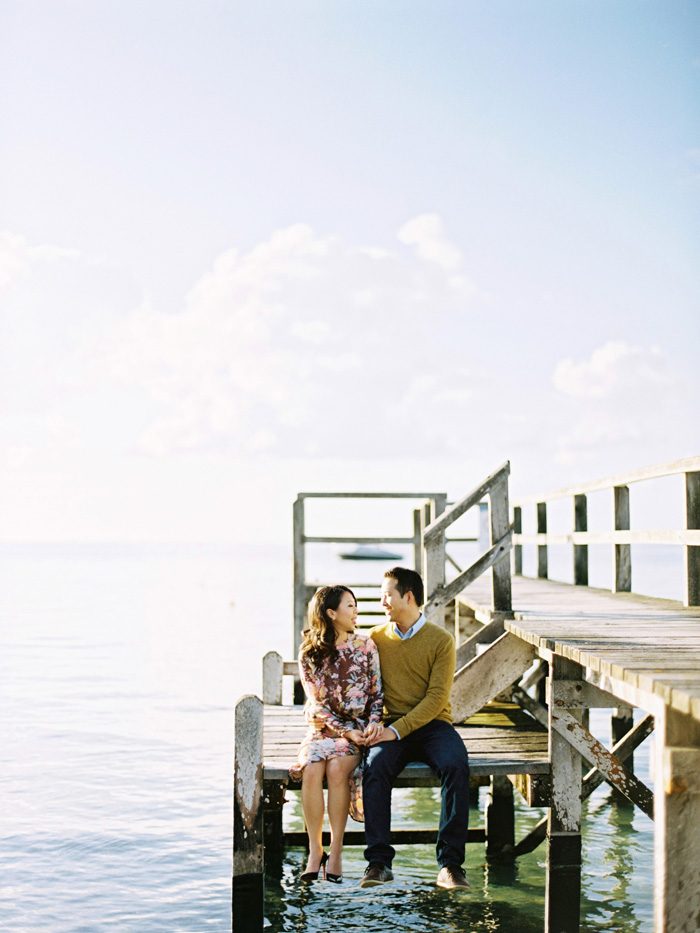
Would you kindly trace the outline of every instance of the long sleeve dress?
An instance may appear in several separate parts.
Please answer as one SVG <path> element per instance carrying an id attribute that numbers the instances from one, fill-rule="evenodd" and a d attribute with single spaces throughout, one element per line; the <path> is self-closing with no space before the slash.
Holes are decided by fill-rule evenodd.
<path id="1" fill-rule="evenodd" d="M 306 696 L 305 718 L 309 728 L 299 748 L 296 762 L 290 769 L 290 778 L 300 781 L 306 764 L 336 757 L 360 754 L 360 748 L 342 736 L 351 729 L 363 730 L 367 724 L 382 722 L 383 696 L 378 652 L 373 640 L 351 633 L 345 642 L 337 645 L 338 657 L 334 662 L 325 661 L 318 668 L 300 654 L 299 662 L 301 679 Z M 350 812 L 354 819 L 362 819 L 361 790 L 361 766 L 350 776 L 351 798 Z"/>

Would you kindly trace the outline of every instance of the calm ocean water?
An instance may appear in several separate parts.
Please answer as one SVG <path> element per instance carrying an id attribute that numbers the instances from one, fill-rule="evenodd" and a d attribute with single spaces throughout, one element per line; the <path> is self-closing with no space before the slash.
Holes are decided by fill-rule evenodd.
<path id="1" fill-rule="evenodd" d="M 291 572 L 288 549 L 116 546 L 4 546 L 0 595 L 0 928 L 4 931 L 222 931 L 230 929 L 232 723 L 235 700 L 245 692 L 260 692 L 260 656 L 273 647 L 289 657 Z M 481 846 L 469 846 L 468 867 L 473 887 L 469 896 L 446 897 L 432 885 L 436 870 L 429 847 L 405 847 L 396 860 L 396 884 L 377 893 L 356 888 L 363 866 L 360 849 L 346 849 L 344 885 L 318 885 L 303 891 L 296 885 L 303 851 L 289 850 L 281 883 L 268 885 L 267 913 L 272 931 L 322 931 L 342 925 L 345 930 L 525 931 L 542 929 L 545 847 L 521 859 L 514 869 L 485 865 Z M 604 805 L 608 794 L 604 786 L 588 801 L 584 850 L 583 930 L 651 932 L 652 823 L 640 813 Z M 401 791 L 396 796 L 396 823 L 436 825 L 437 805 L 433 791 Z M 667 551 L 652 562 L 658 592 L 674 596 L 672 557 Z M 326 557 L 319 565 L 334 579 L 348 579 L 348 567 Z M 520 806 L 518 836 L 543 814 Z M 285 807 L 287 824 L 302 828 L 298 801 Z M 647 774 L 647 749 L 637 753 L 637 769 Z M 607 737 L 604 717 L 595 726 Z"/>

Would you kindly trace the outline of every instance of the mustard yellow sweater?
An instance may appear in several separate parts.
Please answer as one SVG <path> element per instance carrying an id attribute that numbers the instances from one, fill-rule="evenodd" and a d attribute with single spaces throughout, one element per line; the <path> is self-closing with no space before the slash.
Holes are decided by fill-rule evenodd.
<path id="1" fill-rule="evenodd" d="M 428 622 L 410 639 L 401 640 L 393 629 L 393 623 L 389 622 L 371 629 L 370 636 L 378 647 L 384 695 L 385 723 L 392 724 L 402 738 L 434 719 L 452 723 L 450 696 L 456 664 L 456 649 L 452 636 L 439 626 Z"/>

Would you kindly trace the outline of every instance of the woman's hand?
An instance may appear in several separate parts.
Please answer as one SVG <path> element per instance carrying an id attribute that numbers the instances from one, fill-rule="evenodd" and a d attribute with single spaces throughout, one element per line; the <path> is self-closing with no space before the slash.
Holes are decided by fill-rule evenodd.
<path id="1" fill-rule="evenodd" d="M 373 742 L 382 734 L 384 727 L 382 723 L 369 723 L 364 730 L 364 736 L 366 744 L 370 744 Z"/>
<path id="2" fill-rule="evenodd" d="M 362 731 L 358 729 L 352 729 L 343 733 L 343 737 L 354 744 L 362 746 L 366 744 L 366 738 Z"/>

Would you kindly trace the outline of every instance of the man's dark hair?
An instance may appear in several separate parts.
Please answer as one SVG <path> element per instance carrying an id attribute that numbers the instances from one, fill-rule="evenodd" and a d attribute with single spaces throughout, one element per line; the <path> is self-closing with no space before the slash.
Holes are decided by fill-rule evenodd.
<path id="1" fill-rule="evenodd" d="M 412 592 L 419 608 L 423 606 L 424 598 L 424 587 L 422 579 L 419 573 L 411 569 L 400 567 L 395 567 L 386 571 L 384 575 L 385 578 L 392 578 L 396 580 L 396 586 L 401 596 L 405 596 L 408 591 Z"/>

